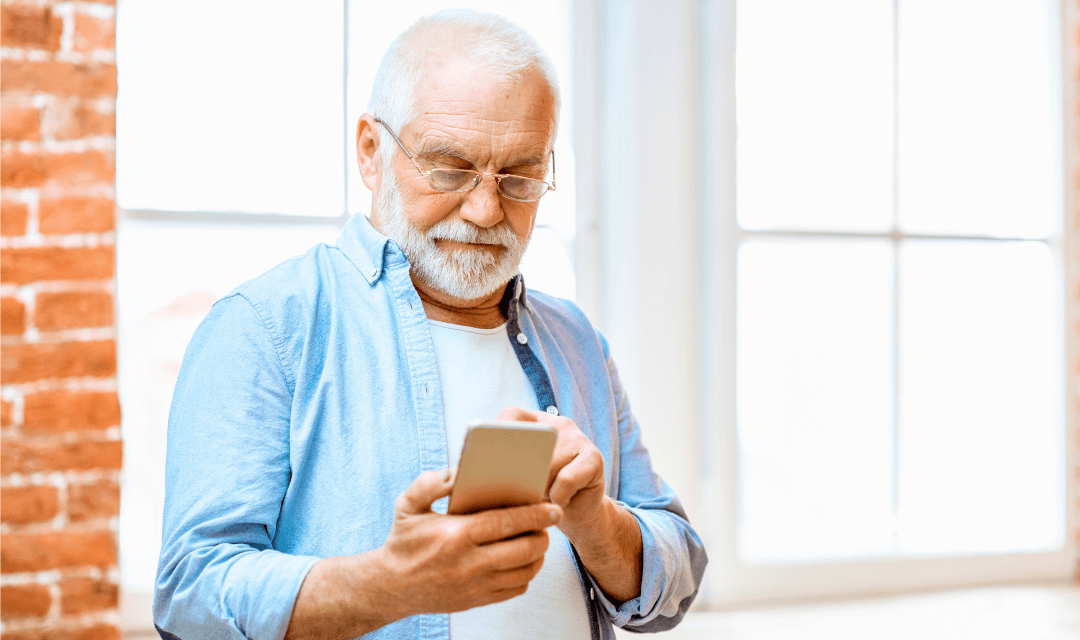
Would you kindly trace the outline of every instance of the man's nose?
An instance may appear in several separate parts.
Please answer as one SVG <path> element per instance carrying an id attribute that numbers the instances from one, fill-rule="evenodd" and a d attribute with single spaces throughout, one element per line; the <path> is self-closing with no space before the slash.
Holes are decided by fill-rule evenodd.
<path id="1" fill-rule="evenodd" d="M 460 210 L 460 216 L 478 226 L 486 228 L 496 225 L 505 217 L 502 200 L 499 195 L 497 181 L 492 175 L 485 175 L 477 186 L 465 194 Z"/>

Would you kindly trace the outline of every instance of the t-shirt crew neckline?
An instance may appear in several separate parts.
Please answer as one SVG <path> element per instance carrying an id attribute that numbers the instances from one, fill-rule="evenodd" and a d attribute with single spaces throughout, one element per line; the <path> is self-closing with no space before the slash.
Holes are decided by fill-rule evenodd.
<path id="1" fill-rule="evenodd" d="M 504 321 L 503 323 L 496 327 L 488 329 L 480 328 L 428 319 L 429 324 L 436 327 L 467 332 L 482 335 L 493 335 L 501 332 L 505 332 L 508 323 Z"/>

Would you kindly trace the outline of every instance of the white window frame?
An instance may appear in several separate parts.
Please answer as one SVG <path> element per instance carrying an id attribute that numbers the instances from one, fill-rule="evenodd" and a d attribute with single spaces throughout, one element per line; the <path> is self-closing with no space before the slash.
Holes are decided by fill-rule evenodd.
<path id="1" fill-rule="evenodd" d="M 736 250 L 741 239 L 767 235 L 740 231 L 735 219 L 735 0 L 632 1 L 618 4 L 591 0 L 575 4 L 575 147 L 578 160 L 577 269 L 579 303 L 609 339 L 656 466 L 679 493 L 711 558 L 696 609 L 713 609 L 776 601 L 848 596 L 980 584 L 1073 579 L 1078 557 L 1074 533 L 1078 528 L 1077 448 L 1072 444 L 1079 429 L 1075 385 L 1066 365 L 1077 361 L 1077 336 L 1065 329 L 1066 318 L 1078 318 L 1077 303 L 1066 294 L 1080 286 L 1080 274 L 1069 271 L 1064 219 L 1050 242 L 1061 279 L 1063 361 L 1067 513 L 1064 546 L 1055 552 L 922 558 L 897 557 L 823 563 L 752 565 L 739 560 L 736 545 L 738 459 L 735 423 L 735 312 Z M 1074 140 L 1071 112 L 1076 90 L 1070 73 L 1057 69 L 1063 81 L 1061 140 Z M 1063 211 L 1074 211 L 1078 203 L 1065 177 L 1075 175 L 1073 143 L 1068 167 L 1062 160 L 1059 177 Z M 1062 9 L 1060 34 L 1073 34 L 1074 11 Z M 1071 71 L 1078 64 L 1071 53 L 1055 58 Z M 887 233 L 873 236 L 898 242 L 899 233 Z M 1070 36 L 1052 44 L 1060 52 Z M 852 234 L 784 234 L 834 237 Z M 671 287 L 678 281 L 690 282 L 690 287 Z M 663 68 L 668 73 L 644 75 Z"/>

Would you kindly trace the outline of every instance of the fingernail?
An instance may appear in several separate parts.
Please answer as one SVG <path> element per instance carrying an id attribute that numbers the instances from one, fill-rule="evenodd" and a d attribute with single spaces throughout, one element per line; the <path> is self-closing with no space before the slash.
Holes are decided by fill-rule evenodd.
<path id="1" fill-rule="evenodd" d="M 444 469 L 441 473 L 441 478 L 443 482 L 448 482 L 450 478 L 450 470 L 448 469 Z"/>
<path id="2" fill-rule="evenodd" d="M 550 518 L 553 523 L 558 523 L 561 518 L 560 511 L 554 509 L 550 511 Z"/>

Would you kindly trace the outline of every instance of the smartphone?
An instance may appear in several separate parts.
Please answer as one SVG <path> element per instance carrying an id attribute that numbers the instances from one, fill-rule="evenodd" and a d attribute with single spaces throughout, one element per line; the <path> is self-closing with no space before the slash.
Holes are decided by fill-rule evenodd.
<path id="1" fill-rule="evenodd" d="M 448 508 L 449 514 L 467 514 L 489 509 L 538 503 L 543 500 L 557 434 L 553 428 L 535 422 L 488 420 L 473 420 L 468 425 Z"/>

